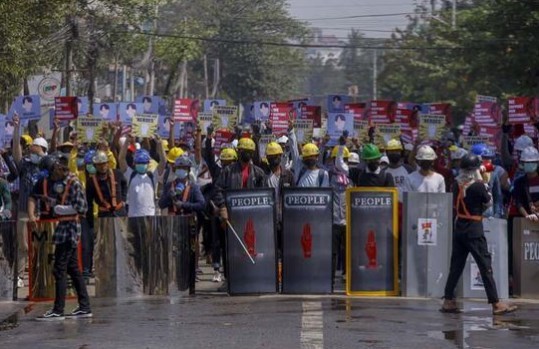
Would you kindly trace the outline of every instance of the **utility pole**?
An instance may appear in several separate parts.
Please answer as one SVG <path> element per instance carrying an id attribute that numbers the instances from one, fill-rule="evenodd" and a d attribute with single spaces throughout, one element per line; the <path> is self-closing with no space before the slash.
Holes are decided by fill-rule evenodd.
<path id="1" fill-rule="evenodd" d="M 377 98 L 377 51 L 375 48 L 373 51 L 373 100 L 376 100 Z"/>
<path id="2" fill-rule="evenodd" d="M 457 0 L 452 0 L 452 22 L 451 20 L 452 29 L 455 30 L 456 28 L 456 14 L 457 10 L 456 5 Z"/>

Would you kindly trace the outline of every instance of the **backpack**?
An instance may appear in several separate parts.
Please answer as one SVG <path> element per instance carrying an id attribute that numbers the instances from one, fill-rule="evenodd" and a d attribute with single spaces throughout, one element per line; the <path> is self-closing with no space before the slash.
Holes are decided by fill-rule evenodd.
<path id="1" fill-rule="evenodd" d="M 320 168 L 319 167 L 318 180 L 318 187 L 321 187 L 323 183 L 326 171 L 324 169 Z M 302 167 L 299 173 L 299 174 L 298 178 L 296 182 L 296 186 L 298 186 L 302 178 L 305 174 L 307 170 L 305 167 Z"/>

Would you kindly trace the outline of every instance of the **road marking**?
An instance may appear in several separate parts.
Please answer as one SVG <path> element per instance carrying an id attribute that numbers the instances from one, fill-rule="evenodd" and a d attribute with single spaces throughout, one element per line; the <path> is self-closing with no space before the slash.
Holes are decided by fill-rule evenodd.
<path id="1" fill-rule="evenodd" d="M 321 349 L 324 347 L 323 332 L 323 315 L 321 302 L 303 302 L 302 326 L 300 338 L 301 342 L 301 349 Z"/>

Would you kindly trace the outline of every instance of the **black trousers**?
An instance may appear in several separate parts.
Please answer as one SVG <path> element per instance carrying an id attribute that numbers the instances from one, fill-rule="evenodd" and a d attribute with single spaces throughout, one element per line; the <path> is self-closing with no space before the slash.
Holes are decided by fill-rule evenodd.
<path id="1" fill-rule="evenodd" d="M 469 252 L 471 253 L 478 266 L 482 279 L 488 299 L 488 303 L 498 303 L 498 296 L 495 281 L 493 277 L 491 255 L 488 250 L 488 245 L 484 236 L 472 237 L 469 234 L 456 232 L 453 238 L 451 261 L 450 270 L 446 285 L 444 298 L 451 300 L 455 299 L 455 289 L 464 269 Z"/>
<path id="2" fill-rule="evenodd" d="M 83 272 L 90 274 L 93 269 L 93 263 L 94 241 L 94 228 L 90 226 L 90 225 L 85 218 L 81 220 L 82 235 L 81 233 L 82 256 Z"/>
<path id="3" fill-rule="evenodd" d="M 56 245 L 53 272 L 55 279 L 55 290 L 56 290 L 54 306 L 53 310 L 57 313 L 64 313 L 67 282 L 66 278 L 67 274 L 71 277 L 73 285 L 77 293 L 80 310 L 90 310 L 89 298 L 84 280 L 79 270 L 78 261 L 78 253 L 77 248 L 73 247 L 70 241 L 65 243 Z"/>

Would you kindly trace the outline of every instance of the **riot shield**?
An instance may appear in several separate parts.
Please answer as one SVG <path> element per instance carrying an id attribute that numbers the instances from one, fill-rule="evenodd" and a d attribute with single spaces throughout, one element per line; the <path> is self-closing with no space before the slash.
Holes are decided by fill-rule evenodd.
<path id="1" fill-rule="evenodd" d="M 523 218 L 517 218 L 514 220 L 513 239 L 513 285 L 514 295 L 525 298 L 539 298 L 539 223 L 529 221 Z"/>

